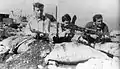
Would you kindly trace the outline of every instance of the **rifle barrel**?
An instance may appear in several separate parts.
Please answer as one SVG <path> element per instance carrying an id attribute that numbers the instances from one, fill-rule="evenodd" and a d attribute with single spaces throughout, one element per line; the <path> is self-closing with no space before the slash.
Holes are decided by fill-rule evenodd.
<path id="1" fill-rule="evenodd" d="M 99 32 L 98 34 L 97 30 L 86 28 L 75 25 L 71 24 L 63 27 L 65 28 L 75 30 L 82 32 L 84 32 L 88 34 L 94 34 L 98 35 L 102 35 L 104 34 Z"/>

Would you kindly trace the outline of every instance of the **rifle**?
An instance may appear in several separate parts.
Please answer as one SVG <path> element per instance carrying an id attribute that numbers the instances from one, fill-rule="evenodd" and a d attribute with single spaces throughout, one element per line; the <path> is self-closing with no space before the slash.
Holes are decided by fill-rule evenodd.
<path id="1" fill-rule="evenodd" d="M 103 36 L 104 34 L 103 33 L 93 29 L 86 28 L 78 26 L 73 24 L 68 24 L 70 25 L 63 26 L 63 28 L 74 30 L 86 33 L 87 34 L 95 34 L 99 36 Z M 109 36 L 109 38 L 116 38 L 116 36 L 120 36 L 120 34 L 117 34 L 113 36 Z"/>
<path id="2" fill-rule="evenodd" d="M 70 25 L 63 26 L 64 28 L 74 30 L 86 33 L 87 34 L 95 34 L 99 36 L 101 35 L 105 35 L 103 33 L 99 32 L 97 32 L 97 30 L 86 28 L 78 26 L 73 24 L 68 24 Z"/>

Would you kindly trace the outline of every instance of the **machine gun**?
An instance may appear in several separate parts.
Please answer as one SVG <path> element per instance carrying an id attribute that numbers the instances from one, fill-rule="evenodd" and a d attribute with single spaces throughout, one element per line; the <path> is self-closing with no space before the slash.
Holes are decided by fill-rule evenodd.
<path id="1" fill-rule="evenodd" d="M 63 28 L 74 30 L 86 33 L 87 34 L 95 34 L 99 36 L 104 35 L 103 33 L 96 31 L 98 30 L 90 29 L 78 26 L 73 24 L 68 24 L 70 25 L 63 26 Z"/>
<path id="2" fill-rule="evenodd" d="M 64 25 L 61 27 L 68 29 L 74 30 L 86 33 L 87 34 L 95 34 L 99 36 L 105 35 L 103 33 L 93 29 L 86 28 L 78 26 L 73 24 L 70 24 L 65 26 Z M 116 36 L 120 36 L 120 34 L 118 34 L 111 36 L 110 34 L 109 38 L 116 38 Z"/>

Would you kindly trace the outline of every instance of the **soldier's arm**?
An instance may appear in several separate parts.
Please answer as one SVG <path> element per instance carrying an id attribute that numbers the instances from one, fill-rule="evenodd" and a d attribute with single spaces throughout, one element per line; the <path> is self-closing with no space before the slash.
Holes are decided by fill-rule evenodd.
<path id="1" fill-rule="evenodd" d="M 51 22 L 50 19 L 46 19 L 44 23 L 44 33 L 45 33 L 49 34 L 50 32 L 50 26 Z"/>
<path id="2" fill-rule="evenodd" d="M 25 29 L 24 32 L 25 35 L 30 35 L 35 36 L 33 35 L 37 34 L 32 32 L 32 28 L 31 21 L 29 21 L 28 24 L 27 24 Z"/>
<path id="3" fill-rule="evenodd" d="M 85 27 L 85 28 L 89 28 L 89 30 L 92 26 L 93 25 L 92 22 L 90 22 L 86 24 Z"/>
<path id="4" fill-rule="evenodd" d="M 61 26 L 63 25 L 61 24 L 59 24 L 59 29 L 58 27 L 59 33 L 59 37 L 64 37 L 66 33 L 69 33 L 71 31 L 67 30 L 63 31 Z"/>
<path id="5" fill-rule="evenodd" d="M 109 36 L 109 30 L 107 25 L 105 24 L 104 28 L 103 29 L 103 34 L 107 36 Z"/>
<path id="6" fill-rule="evenodd" d="M 86 30 L 84 31 L 87 33 L 95 34 L 95 31 L 97 30 L 93 29 L 93 24 L 94 23 L 90 22 L 86 24 L 85 27 Z"/>

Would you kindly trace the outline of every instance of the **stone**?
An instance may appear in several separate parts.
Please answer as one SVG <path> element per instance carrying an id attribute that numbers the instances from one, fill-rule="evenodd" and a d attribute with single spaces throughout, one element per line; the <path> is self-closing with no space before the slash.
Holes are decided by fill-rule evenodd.
<path id="1" fill-rule="evenodd" d="M 88 46 L 82 44 L 78 44 L 71 42 L 69 43 L 64 43 L 55 45 L 54 49 L 50 52 L 50 54 L 46 56 L 45 60 L 46 64 L 48 60 L 52 60 L 66 62 L 74 62 L 85 61 L 91 58 L 99 58 L 106 59 L 110 59 L 107 55 L 103 53 Z"/>
<path id="2" fill-rule="evenodd" d="M 90 59 L 84 63 L 78 63 L 76 67 L 76 69 L 119 69 L 119 67 L 120 61 L 119 63 L 120 60 L 116 57 L 114 57 L 114 58 L 110 60 L 100 59 L 95 59 L 97 58 L 93 59 L 95 58 L 91 59 Z"/>
<path id="3" fill-rule="evenodd" d="M 101 44 L 97 44 L 95 45 L 95 49 L 104 51 L 111 54 L 115 56 L 120 56 L 119 52 L 120 54 L 120 44 L 119 43 L 115 43 L 109 42 L 107 43 Z"/>

